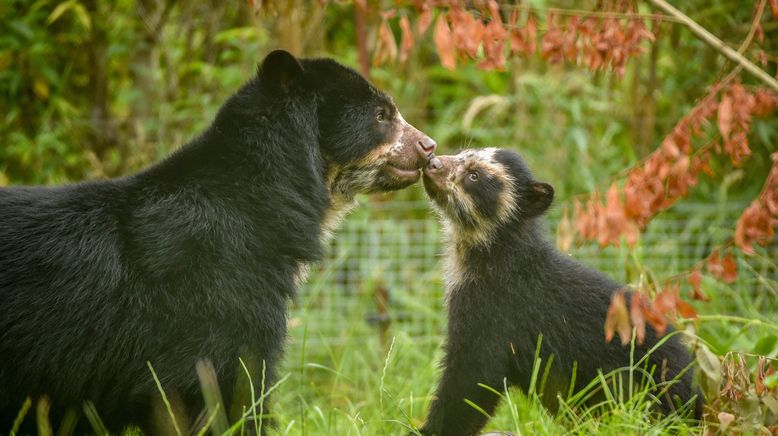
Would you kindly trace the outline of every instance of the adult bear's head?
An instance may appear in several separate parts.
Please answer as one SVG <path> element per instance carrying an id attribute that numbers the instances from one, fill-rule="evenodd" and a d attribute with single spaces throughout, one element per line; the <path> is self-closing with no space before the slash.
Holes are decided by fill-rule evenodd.
<path id="1" fill-rule="evenodd" d="M 357 72 L 330 59 L 297 59 L 286 51 L 279 50 L 269 53 L 261 64 L 258 76 L 258 84 L 261 92 L 282 97 L 289 94 L 315 99 L 318 125 L 318 143 L 327 166 L 327 176 L 331 192 L 350 197 L 357 193 L 383 192 L 404 188 L 417 181 L 421 175 L 419 171 L 433 154 L 436 144 L 432 139 L 405 121 L 390 97 L 376 88 Z"/>

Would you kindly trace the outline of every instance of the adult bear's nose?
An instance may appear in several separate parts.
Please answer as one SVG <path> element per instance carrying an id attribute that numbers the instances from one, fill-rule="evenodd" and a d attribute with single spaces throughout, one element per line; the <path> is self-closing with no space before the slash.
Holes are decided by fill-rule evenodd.
<path id="1" fill-rule="evenodd" d="M 418 141 L 417 146 L 420 152 L 427 157 L 431 157 L 437 145 L 435 141 L 429 137 L 425 135 Z"/>

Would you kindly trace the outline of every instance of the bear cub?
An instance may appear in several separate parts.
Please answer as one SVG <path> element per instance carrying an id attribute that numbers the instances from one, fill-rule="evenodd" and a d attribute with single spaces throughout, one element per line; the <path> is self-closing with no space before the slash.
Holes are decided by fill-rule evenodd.
<path id="1" fill-rule="evenodd" d="M 67 411 L 80 411 L 86 401 L 92 402 L 109 431 L 116 434 L 129 425 L 137 425 L 148 435 L 172 430 L 147 362 L 151 362 L 184 427 L 201 425 L 205 416 L 196 365 L 201 359 L 212 364 L 223 393 L 221 410 L 239 416 L 253 404 L 238 358 L 249 362 L 253 386 L 273 385 L 287 331 L 287 306 L 310 263 L 321 258 L 323 244 L 353 203 L 356 193 L 383 192 L 406 187 L 420 179 L 420 170 L 436 147 L 434 141 L 405 121 L 391 99 L 355 71 L 330 59 L 298 59 L 281 49 L 267 55 L 257 73 L 222 106 L 210 127 L 159 164 L 120 179 L 83 182 L 57 187 L 0 187 L 0 433 L 8 433 L 27 396 L 34 401 L 48 396 L 52 426 L 56 428 Z M 20 433 L 31 433 L 35 430 L 34 413 L 28 413 Z M 76 434 L 87 432 L 90 426 L 82 416 Z"/>
<path id="2" fill-rule="evenodd" d="M 604 373 L 630 365 L 630 346 L 605 342 L 603 332 L 606 315 L 613 293 L 623 289 L 623 285 L 557 251 L 546 235 L 542 216 L 553 200 L 553 187 L 534 180 L 524 160 L 515 152 L 503 149 L 464 150 L 455 156 L 440 156 L 429 161 L 423 172 L 424 187 L 443 224 L 447 245 L 445 276 L 448 312 L 448 332 L 442 376 L 422 434 L 443 436 L 476 434 L 485 424 L 488 418 L 464 401 L 472 401 L 490 415 L 495 409 L 500 398 L 479 383 L 501 392 L 506 384 L 528 390 L 532 375 L 536 347 L 541 334 L 541 372 L 550 361 L 550 370 L 541 400 L 552 412 L 558 408 L 557 394 L 566 397 L 575 370 L 574 388 L 577 392 L 595 378 L 600 370 Z M 652 370 L 660 409 L 666 414 L 681 405 L 694 410 L 699 405 L 694 402 L 690 353 L 675 334 L 652 352 L 648 353 L 660 340 L 654 331 L 648 331 L 643 345 L 636 345 L 634 362 L 648 355 L 648 371 Z"/>

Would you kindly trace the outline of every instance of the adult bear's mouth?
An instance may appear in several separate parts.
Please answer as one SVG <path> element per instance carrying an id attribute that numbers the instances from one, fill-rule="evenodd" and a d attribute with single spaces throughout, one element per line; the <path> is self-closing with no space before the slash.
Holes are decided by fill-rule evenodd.
<path id="1" fill-rule="evenodd" d="M 418 168 L 412 167 L 402 166 L 395 164 L 390 163 L 386 165 L 387 172 L 401 179 L 407 180 L 411 180 L 411 179 L 415 182 L 420 177 L 420 172 Z"/>
<path id="2" fill-rule="evenodd" d="M 420 171 L 434 155 L 436 142 L 398 116 L 401 130 L 399 135 L 392 144 L 387 147 L 385 155 L 387 159 L 384 169 L 386 175 L 406 186 L 416 182 L 420 177 Z"/>

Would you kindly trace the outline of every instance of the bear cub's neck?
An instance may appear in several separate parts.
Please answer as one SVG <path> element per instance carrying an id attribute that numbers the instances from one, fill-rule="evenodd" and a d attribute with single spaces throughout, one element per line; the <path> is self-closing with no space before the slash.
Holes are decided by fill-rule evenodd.
<path id="1" fill-rule="evenodd" d="M 548 276 L 549 266 L 560 261 L 561 256 L 546 235 L 546 226 L 543 218 L 538 217 L 527 220 L 512 220 L 497 227 L 485 242 L 476 244 L 466 239 L 458 237 L 459 231 L 455 228 L 450 228 L 447 235 L 447 281 L 450 292 L 465 284 L 483 285 L 490 283 L 503 283 L 507 277 L 516 277 L 519 270 L 523 276 L 542 280 Z"/>

